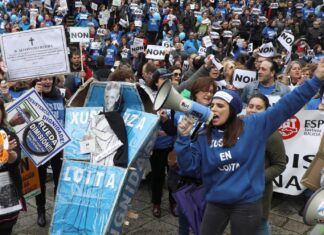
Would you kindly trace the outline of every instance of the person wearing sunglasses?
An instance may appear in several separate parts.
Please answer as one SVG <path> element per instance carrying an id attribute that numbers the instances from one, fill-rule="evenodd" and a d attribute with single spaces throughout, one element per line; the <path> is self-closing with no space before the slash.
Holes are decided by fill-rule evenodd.
<path id="1" fill-rule="evenodd" d="M 170 70 L 172 74 L 171 81 L 173 85 L 179 85 L 179 84 L 181 81 L 182 76 L 182 72 L 181 68 L 177 66 L 174 66 L 170 68 Z"/>

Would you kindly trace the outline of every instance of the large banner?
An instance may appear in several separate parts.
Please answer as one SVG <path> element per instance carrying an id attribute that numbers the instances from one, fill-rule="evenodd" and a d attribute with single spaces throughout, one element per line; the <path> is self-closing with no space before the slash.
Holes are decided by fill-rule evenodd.
<path id="1" fill-rule="evenodd" d="M 61 125 L 51 112 L 44 101 L 33 88 L 20 97 L 11 105 L 6 109 L 7 113 L 7 119 L 9 123 L 15 131 L 20 141 L 22 149 L 25 153 L 33 162 L 37 167 L 45 163 L 53 157 L 60 151 L 70 142 L 70 138 Z"/>
<path id="2" fill-rule="evenodd" d="M 8 76 L 9 80 L 21 80 L 31 78 L 61 74 L 69 73 L 70 71 L 68 55 L 64 27 L 62 26 L 55 26 L 49 27 L 19 32 L 17 33 L 4 34 L 0 37 L 1 53 L 8 69 Z"/>
<path id="3" fill-rule="evenodd" d="M 317 152 L 324 129 L 324 121 L 322 112 L 315 110 L 302 110 L 284 123 L 279 129 L 279 131 L 283 136 L 286 153 L 288 162 L 286 166 L 286 170 L 278 177 L 274 181 L 274 191 L 286 194 L 294 195 L 298 195 L 304 191 L 305 187 L 300 182 L 305 172 L 314 158 Z"/>
<path id="4" fill-rule="evenodd" d="M 65 160 L 62 167 L 59 185 L 56 197 L 55 207 L 53 215 L 53 220 L 50 234 L 103 234 L 106 229 L 107 220 L 109 221 L 121 187 L 126 174 L 126 170 L 118 167 L 109 167 L 81 162 Z"/>
<path id="5" fill-rule="evenodd" d="M 88 128 L 91 118 L 95 115 L 99 114 L 99 112 L 103 111 L 103 107 L 77 107 L 73 108 L 66 108 L 65 123 L 65 129 L 67 133 L 71 138 L 71 142 L 68 144 L 64 150 L 64 158 L 72 160 L 90 160 L 90 153 L 82 153 L 80 147 L 80 142 L 83 138 Z"/>

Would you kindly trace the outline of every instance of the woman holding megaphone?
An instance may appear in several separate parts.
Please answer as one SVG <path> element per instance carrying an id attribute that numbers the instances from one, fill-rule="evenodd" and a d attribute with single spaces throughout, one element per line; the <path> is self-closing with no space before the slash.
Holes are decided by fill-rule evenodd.
<path id="1" fill-rule="evenodd" d="M 185 172 L 200 171 L 206 191 L 207 206 L 201 227 L 201 235 L 213 235 L 222 234 L 230 221 L 232 235 L 247 235 L 256 234 L 257 229 L 261 222 L 262 214 L 262 197 L 265 185 L 264 156 L 266 141 L 279 126 L 302 108 L 304 104 L 312 98 L 324 82 L 324 59 L 322 59 L 317 68 L 312 79 L 308 80 L 302 85 L 296 88 L 290 93 L 283 97 L 276 105 L 261 113 L 252 114 L 244 117 L 236 117 L 242 111 L 242 102 L 240 98 L 235 92 L 228 90 L 217 91 L 213 97 L 211 108 L 214 115 L 212 121 L 198 137 L 196 142 L 192 144 L 189 134 L 194 124 L 188 119 L 184 119 L 178 126 L 179 135 L 176 141 L 175 148 L 177 155 L 177 162 L 180 169 Z"/>
<path id="2" fill-rule="evenodd" d="M 9 130 L 5 121 L 6 117 L 6 114 L 4 106 L 4 102 L 0 99 L 0 234 L 3 235 L 11 234 L 12 229 L 18 218 L 19 211 L 23 208 L 25 208 L 25 203 L 23 199 L 22 188 L 22 180 L 19 168 L 19 165 L 21 157 L 21 150 L 19 146 L 19 142 L 18 138 L 15 133 Z"/>

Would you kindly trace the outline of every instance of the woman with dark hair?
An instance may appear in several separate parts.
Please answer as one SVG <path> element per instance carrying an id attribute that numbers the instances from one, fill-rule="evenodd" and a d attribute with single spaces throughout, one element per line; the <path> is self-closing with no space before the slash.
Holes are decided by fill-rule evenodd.
<path id="1" fill-rule="evenodd" d="M 215 93 L 211 105 L 213 119 L 206 127 L 205 132 L 199 134 L 196 142 L 191 142 L 190 133 L 193 127 L 193 121 L 185 117 L 178 125 L 179 136 L 176 141 L 175 146 L 178 166 L 184 173 L 191 174 L 201 173 L 206 193 L 207 206 L 204 215 L 201 228 L 201 234 L 207 235 L 211 234 L 216 235 L 223 233 L 228 223 L 231 222 L 231 235 L 247 235 L 256 234 L 257 230 L 261 223 L 262 213 L 262 198 L 265 186 L 264 155 L 267 140 L 280 125 L 294 114 L 299 111 L 308 100 L 312 98 L 324 81 L 324 59 L 322 59 L 317 68 L 312 79 L 305 81 L 303 85 L 299 86 L 279 100 L 276 104 L 264 112 L 241 117 L 236 116 L 242 111 L 242 102 L 239 96 L 232 90 L 222 90 Z"/>
<path id="2" fill-rule="evenodd" d="M 278 131 L 275 131 L 268 139 L 266 143 L 265 158 L 265 188 L 262 199 L 263 209 L 262 222 L 259 227 L 258 234 L 263 235 L 271 234 L 270 226 L 268 220 L 271 207 L 272 196 L 273 190 L 273 186 L 272 181 L 284 171 L 287 163 L 284 145 L 282 137 Z M 270 106 L 268 98 L 264 95 L 260 93 L 251 96 L 248 102 L 246 110 L 246 114 L 249 115 L 266 111 Z"/>
<path id="3" fill-rule="evenodd" d="M 64 126 L 65 115 L 64 98 L 61 94 L 59 89 L 55 85 L 55 77 L 42 77 L 42 78 L 34 80 L 32 84 L 36 91 L 40 94 L 47 105 L 52 112 L 56 119 Z M 62 164 L 63 150 L 53 157 L 46 163 L 38 167 L 39 177 L 40 178 L 41 194 L 37 195 L 36 198 L 37 212 L 38 214 L 37 223 L 40 227 L 44 227 L 46 224 L 45 210 L 46 198 L 46 185 L 47 167 L 50 163 L 53 171 L 54 189 L 54 196 L 56 193 L 57 187 Z"/>
<path id="4" fill-rule="evenodd" d="M 7 207 L 2 203 L 15 203 L 12 205 L 21 204 L 25 210 L 26 209 L 22 191 L 22 180 L 20 172 L 19 165 L 21 158 L 21 151 L 18 138 L 15 133 L 11 131 L 8 127 L 6 123 L 6 112 L 4 107 L 4 103 L 0 98 L 0 129 L 5 132 L 8 137 L 9 141 L 9 148 L 10 149 L 6 150 L 9 158 L 4 161 L 0 162 L 0 172 L 2 179 L 4 174 L 8 174 L 9 179 L 13 184 L 14 187 L 10 187 L 10 191 L 6 190 L 6 193 L 1 193 L 0 204 L 2 210 Z M 20 208 L 18 210 L 5 214 L 0 215 L 0 235 L 10 235 L 12 231 L 13 227 L 17 221 Z M 4 153 L 5 152 L 3 144 L 0 144 L 0 152 L 1 160 Z M 5 188 L 4 182 L 2 181 L 0 188 Z"/>

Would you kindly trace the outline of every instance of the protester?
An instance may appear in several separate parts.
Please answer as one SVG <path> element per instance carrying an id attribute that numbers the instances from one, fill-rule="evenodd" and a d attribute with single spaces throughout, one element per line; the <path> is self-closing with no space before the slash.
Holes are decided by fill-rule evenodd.
<path id="1" fill-rule="evenodd" d="M 10 203 L 14 202 L 14 205 L 18 204 L 22 204 L 24 210 L 26 210 L 26 206 L 23 195 L 22 190 L 22 180 L 19 167 L 20 162 L 21 158 L 21 151 L 18 136 L 13 132 L 12 132 L 6 124 L 6 112 L 4 106 L 4 102 L 0 99 L 0 129 L 6 132 L 8 136 L 9 140 L 8 158 L 6 162 L 1 162 L 0 167 L 0 174 L 8 174 L 10 179 L 13 183 L 13 188 L 11 188 L 12 192 L 7 189 L 6 193 L 2 193 L 1 202 L 1 209 L 3 209 L 7 206 L 4 206 L 3 202 Z M 0 234 L 7 235 L 11 235 L 13 227 L 16 223 L 18 218 L 19 211 L 15 211 L 0 216 Z M 0 155 L 2 156 L 4 153 L 4 146 L 2 143 L 0 146 Z"/>
<path id="2" fill-rule="evenodd" d="M 189 134 L 193 126 L 193 122 L 188 118 L 183 119 L 178 126 L 179 134 L 175 146 L 179 168 L 189 174 L 201 172 L 206 192 L 207 206 L 202 223 L 201 234 L 222 234 L 230 221 L 232 234 L 255 234 L 262 218 L 262 206 L 261 199 L 264 189 L 264 156 L 266 141 L 275 130 L 285 121 L 298 111 L 317 91 L 323 82 L 324 78 L 324 59 L 322 59 L 312 79 L 307 81 L 282 98 L 277 104 L 263 113 L 250 115 L 243 118 L 235 116 L 242 111 L 242 102 L 239 96 L 230 90 L 219 91 L 215 93 L 212 103 L 212 110 L 214 117 L 210 124 L 206 127 L 206 132 L 198 136 L 197 142 L 191 143 Z"/>
<path id="3" fill-rule="evenodd" d="M 54 187 L 54 197 L 56 194 L 62 164 L 63 150 L 53 157 L 45 164 L 38 167 L 39 179 L 40 177 L 41 194 L 36 196 L 37 216 L 37 223 L 40 227 L 44 227 L 46 224 L 46 212 L 45 208 L 46 200 L 46 189 L 47 167 L 49 163 L 52 168 L 53 173 Z M 42 77 L 44 78 L 37 79 L 33 81 L 33 85 L 36 90 L 42 97 L 52 112 L 55 118 L 59 121 L 62 126 L 64 126 L 65 115 L 64 100 L 59 90 L 55 84 L 56 79 L 52 77 Z"/>
<path id="4" fill-rule="evenodd" d="M 266 143 L 265 156 L 265 189 L 263 194 L 262 203 L 262 222 L 259 228 L 258 234 L 262 235 L 267 234 L 271 234 L 270 225 L 268 219 L 271 207 L 272 196 L 273 190 L 273 180 L 278 176 L 285 170 L 287 162 L 286 159 L 286 155 L 283 141 L 282 137 L 278 131 L 275 131 L 268 139 Z M 265 111 L 269 108 L 270 104 L 268 98 L 264 95 L 259 93 L 252 96 L 248 102 L 246 110 L 246 114 L 249 115 L 256 113 L 260 113 Z"/>

